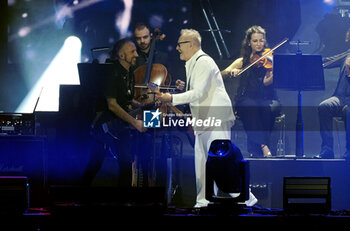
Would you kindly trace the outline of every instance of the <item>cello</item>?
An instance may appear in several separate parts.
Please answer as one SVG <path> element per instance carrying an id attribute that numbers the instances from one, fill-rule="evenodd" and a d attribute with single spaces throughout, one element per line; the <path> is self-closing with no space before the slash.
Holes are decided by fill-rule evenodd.
<path id="1" fill-rule="evenodd" d="M 157 40 L 163 40 L 165 36 L 164 34 L 160 34 L 160 29 L 155 29 L 151 44 L 150 49 L 149 55 L 147 63 L 137 68 L 134 72 L 135 80 L 134 93 L 134 99 L 140 103 L 146 108 L 151 108 L 155 106 L 155 96 L 160 90 L 164 89 L 168 90 L 173 88 L 169 88 L 171 81 L 171 77 L 164 65 L 157 63 L 153 63 L 153 61 L 155 50 L 155 45 Z M 160 105 L 161 116 L 162 115 L 166 114 L 168 105 Z"/>
<path id="2" fill-rule="evenodd" d="M 155 96 L 161 90 L 170 90 L 171 77 L 164 65 L 157 63 L 153 63 L 154 58 L 156 41 L 159 40 L 163 40 L 165 36 L 164 34 L 161 35 L 159 29 L 155 29 L 152 38 L 149 55 L 148 59 L 146 64 L 139 66 L 134 72 L 135 81 L 134 90 L 134 99 L 141 104 L 144 109 L 156 109 Z M 149 171 L 145 174 L 150 176 L 148 179 L 148 186 L 152 186 L 155 169 L 155 165 L 153 162 L 150 167 L 152 169 L 143 169 L 142 165 L 138 165 L 140 164 L 137 156 L 135 156 L 135 160 L 132 167 L 133 171 L 132 186 L 142 186 L 142 180 L 144 177 L 144 171 Z M 164 104 L 159 107 L 161 114 L 161 120 L 166 113 L 169 105 Z M 138 116 L 142 118 L 142 113 Z"/>

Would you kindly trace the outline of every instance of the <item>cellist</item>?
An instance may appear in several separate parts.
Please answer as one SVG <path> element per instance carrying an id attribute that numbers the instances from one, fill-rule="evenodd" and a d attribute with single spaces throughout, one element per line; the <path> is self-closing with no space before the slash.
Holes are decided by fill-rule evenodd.
<path id="1" fill-rule="evenodd" d="M 135 25 L 133 33 L 134 40 L 137 47 L 137 51 L 139 56 L 137 57 L 135 67 L 136 68 L 147 63 L 149 57 L 151 45 L 151 42 L 152 36 L 150 27 L 146 24 L 142 22 L 140 22 Z M 154 63 L 158 63 L 162 64 L 166 67 L 168 68 L 168 57 L 167 53 L 164 52 L 157 49 L 156 48 L 155 53 L 152 62 Z"/>
<path id="2" fill-rule="evenodd" d="M 326 67 L 329 68 L 340 67 L 339 77 L 338 81 L 337 86 L 332 96 L 326 99 L 319 104 L 318 109 L 319 118 L 320 126 L 320 133 L 322 140 L 321 147 L 321 151 L 319 155 L 314 156 L 314 158 L 327 159 L 334 159 L 333 138 L 333 117 L 341 116 L 345 116 L 346 120 L 346 151 L 343 156 L 343 159 L 350 160 L 350 90 L 350 48 L 347 51 L 341 54 L 331 57 L 327 57 L 323 58 L 324 68 L 326 63 L 332 63 Z M 345 34 L 345 41 L 349 44 L 350 36 L 350 30 L 349 28 Z"/>
<path id="3" fill-rule="evenodd" d="M 138 70 L 135 73 L 135 77 L 139 77 L 138 74 L 142 73 L 143 81 L 145 76 L 145 72 L 139 72 L 139 68 L 142 66 L 147 66 L 148 63 L 161 64 L 168 68 L 168 54 L 156 48 L 156 43 L 152 46 L 152 40 L 159 40 L 164 38 L 160 35 L 157 39 L 156 35 L 151 33 L 151 28 L 146 23 L 140 22 L 135 24 L 133 32 L 133 39 L 135 42 L 137 49 L 138 56 L 136 59 L 136 63 L 133 67 L 133 71 Z M 155 182 L 151 181 L 152 166 L 153 168 L 152 159 L 155 149 L 154 145 L 155 141 L 155 131 L 150 128 L 147 132 L 136 135 L 134 140 L 135 144 L 133 149 L 134 157 L 134 186 L 149 186 Z M 160 176 L 166 174 L 165 164 L 163 163 L 156 166 L 161 166 L 165 169 L 157 169 L 156 175 Z M 151 101 L 153 95 L 149 94 L 150 100 L 144 100 L 147 101 Z M 157 184 L 164 185 L 166 182 L 157 182 Z M 150 57 L 152 48 L 154 51 L 152 57 Z M 151 110 L 156 108 L 147 108 Z M 137 98 L 137 91 L 135 95 Z M 159 178 L 163 180 L 163 177 Z M 159 161 L 158 157 L 157 161 Z"/>
<path id="4" fill-rule="evenodd" d="M 278 114 L 280 109 L 280 104 L 277 98 L 276 93 L 273 87 L 273 76 L 272 68 L 266 68 L 259 62 L 240 75 L 241 70 L 252 62 L 253 57 L 261 55 L 267 47 L 266 36 L 265 29 L 259 26 L 253 26 L 246 30 L 245 37 L 242 43 L 241 53 L 241 57 L 237 59 L 221 73 L 223 77 L 231 76 L 240 78 L 239 84 L 235 98 L 235 109 L 242 122 L 247 135 L 247 148 L 251 157 L 271 157 L 271 152 L 269 148 L 270 132 L 272 129 L 274 124 L 275 118 Z"/>

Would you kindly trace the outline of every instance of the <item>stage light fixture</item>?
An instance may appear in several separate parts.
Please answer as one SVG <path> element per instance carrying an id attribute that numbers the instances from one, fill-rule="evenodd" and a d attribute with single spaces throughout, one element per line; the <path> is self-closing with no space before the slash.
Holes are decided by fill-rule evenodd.
<path id="1" fill-rule="evenodd" d="M 229 140 L 214 140 L 211 144 L 206 165 L 206 199 L 212 202 L 221 204 L 224 203 L 228 203 L 231 205 L 248 200 L 249 196 L 249 165 L 247 161 L 243 159 L 242 153 L 238 147 Z M 216 184 L 218 191 L 214 189 Z M 235 197 L 232 195 L 239 195 Z"/>

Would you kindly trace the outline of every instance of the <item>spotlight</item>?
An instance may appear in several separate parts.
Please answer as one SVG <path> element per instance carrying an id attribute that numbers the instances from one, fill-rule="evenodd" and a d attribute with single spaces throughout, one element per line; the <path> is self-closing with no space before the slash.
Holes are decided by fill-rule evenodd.
<path id="1" fill-rule="evenodd" d="M 335 4 L 335 0 L 323 0 L 324 3 L 328 5 L 334 5 Z"/>
<path id="2" fill-rule="evenodd" d="M 249 166 L 247 161 L 243 159 L 242 153 L 238 147 L 229 140 L 214 140 L 211 144 L 206 165 L 206 199 L 213 203 L 222 205 L 225 204 L 230 206 L 245 202 L 249 197 Z M 214 189 L 215 185 L 217 186 L 218 190 Z"/>
<path id="3" fill-rule="evenodd" d="M 228 140 L 215 140 L 211 145 L 208 155 L 212 157 L 222 157 L 227 156 L 230 152 L 232 147 L 232 143 L 227 141 Z"/>
<path id="4" fill-rule="evenodd" d="M 82 44 L 79 38 L 74 36 L 68 36 L 63 45 L 47 68 L 40 78 L 21 103 L 16 110 L 16 112 L 23 113 L 32 113 L 35 103 L 40 95 L 40 100 L 36 109 L 36 111 L 58 111 L 59 105 L 59 88 L 61 84 L 72 85 L 78 85 L 80 84 L 77 66 L 81 59 L 81 50 Z M 42 91 L 41 95 L 38 94 Z"/>

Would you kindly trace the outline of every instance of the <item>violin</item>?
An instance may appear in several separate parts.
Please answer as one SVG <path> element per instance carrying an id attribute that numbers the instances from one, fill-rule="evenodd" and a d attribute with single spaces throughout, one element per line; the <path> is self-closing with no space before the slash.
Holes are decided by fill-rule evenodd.
<path id="1" fill-rule="evenodd" d="M 288 38 L 285 38 L 284 40 L 271 49 L 265 49 L 261 55 L 255 54 L 253 56 L 253 61 L 251 58 L 251 63 L 244 68 L 239 72 L 237 76 L 239 76 L 240 75 L 251 67 L 255 65 L 264 65 L 266 62 L 266 67 L 264 68 L 270 69 L 268 68 L 272 69 L 272 52 L 282 45 L 288 41 Z M 270 62 L 271 64 L 268 63 Z"/>
<path id="2" fill-rule="evenodd" d="M 256 63 L 254 65 L 257 67 L 263 67 L 268 70 L 271 70 L 273 66 L 273 52 L 271 52 L 271 49 L 266 48 L 259 54 L 257 53 L 253 55 L 250 59 L 251 64 L 252 63 Z M 255 61 L 259 59 L 259 61 Z M 262 57 L 264 58 L 261 58 Z"/>

